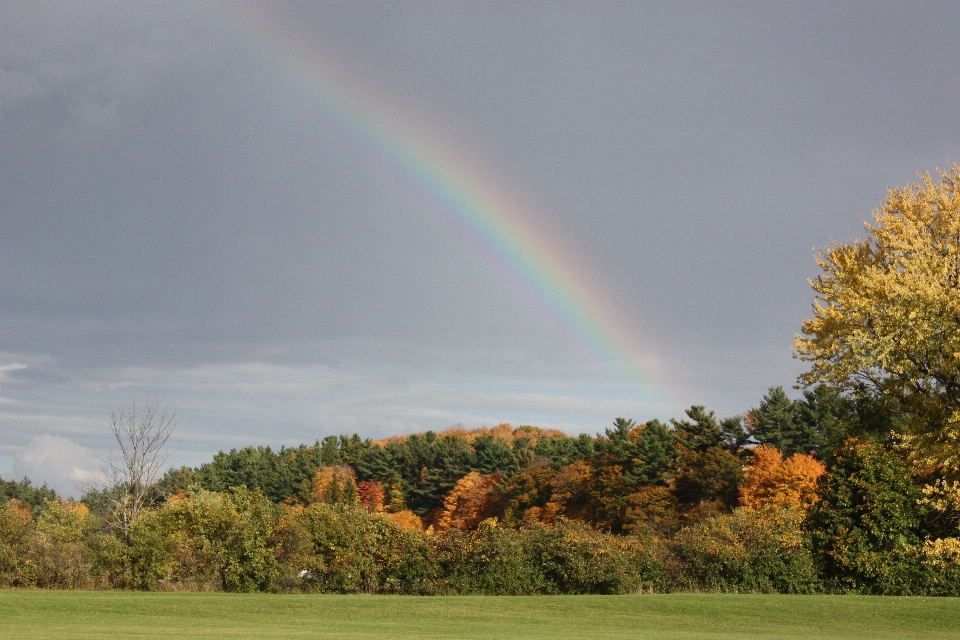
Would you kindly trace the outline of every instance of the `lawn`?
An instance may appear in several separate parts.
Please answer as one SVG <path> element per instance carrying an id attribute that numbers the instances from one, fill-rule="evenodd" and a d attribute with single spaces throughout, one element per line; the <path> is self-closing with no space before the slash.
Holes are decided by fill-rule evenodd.
<path id="1" fill-rule="evenodd" d="M 960 599 L 829 596 L 780 596 L 689 594 L 624 596 L 489 597 L 338 596 L 27 591 L 0 591 L 0 634 L 4 639 L 21 638 L 392 638 L 521 638 L 559 640 L 563 638 L 661 638 L 665 639 L 778 638 L 826 639 L 887 638 L 960 639 Z"/>

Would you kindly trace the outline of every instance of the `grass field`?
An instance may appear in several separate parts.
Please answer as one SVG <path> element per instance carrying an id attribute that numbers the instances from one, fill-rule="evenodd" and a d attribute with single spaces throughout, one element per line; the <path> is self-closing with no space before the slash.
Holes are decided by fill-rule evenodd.
<path id="1" fill-rule="evenodd" d="M 485 597 L 335 596 L 26 591 L 0 591 L 0 636 L 4 638 L 418 638 L 521 638 L 558 640 L 562 638 L 661 638 L 665 639 L 778 638 L 828 639 L 887 638 L 960 639 L 960 599 L 859 597 L 851 596 L 777 596 L 688 594 L 625 596 Z"/>

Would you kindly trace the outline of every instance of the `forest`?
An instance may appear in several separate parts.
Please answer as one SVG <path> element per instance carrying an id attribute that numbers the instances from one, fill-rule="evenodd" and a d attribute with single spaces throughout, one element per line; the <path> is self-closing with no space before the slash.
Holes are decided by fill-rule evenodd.
<path id="1" fill-rule="evenodd" d="M 152 483 L 133 475 L 70 502 L 28 481 L 0 480 L 0 585 L 8 587 L 426 594 L 562 594 L 698 591 L 960 596 L 960 164 L 950 171 L 889 193 L 861 241 L 827 246 L 817 257 L 823 274 L 811 282 L 818 299 L 794 344 L 795 355 L 812 366 L 799 380 L 800 397 L 791 399 L 782 387 L 772 387 L 743 415 L 720 418 L 700 404 L 666 422 L 617 418 L 601 433 L 576 435 L 511 424 L 400 436 L 378 441 L 347 434 L 292 448 L 251 447 L 219 453 L 200 467 L 168 469 Z"/>

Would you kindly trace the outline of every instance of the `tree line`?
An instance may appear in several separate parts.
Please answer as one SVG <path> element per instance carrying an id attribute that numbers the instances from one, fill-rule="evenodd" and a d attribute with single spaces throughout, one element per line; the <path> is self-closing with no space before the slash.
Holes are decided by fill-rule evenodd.
<path id="1" fill-rule="evenodd" d="M 291 448 L 250 447 L 218 453 L 206 464 L 154 473 L 162 457 L 151 443 L 165 442 L 176 420 L 147 403 L 158 430 L 134 406 L 113 416 L 114 433 L 124 454 L 111 466 L 113 482 L 70 503 L 26 480 L 0 482 L 0 586 L 29 587 L 398 593 L 624 593 L 641 591 L 704 590 L 748 592 L 960 595 L 960 164 L 934 181 L 926 174 L 918 184 L 891 190 L 862 241 L 828 246 L 817 257 L 823 272 L 812 284 L 818 298 L 794 345 L 795 355 L 813 365 L 800 379 L 802 396 L 792 400 L 781 387 L 773 387 L 745 414 L 721 419 L 698 404 L 666 423 L 618 418 L 601 434 L 572 436 L 527 425 L 430 432 L 377 441 L 345 435 Z"/>
<path id="2" fill-rule="evenodd" d="M 576 437 L 528 426 L 417 434 L 376 442 L 353 434 L 293 448 L 251 447 L 219 453 L 200 467 L 171 469 L 151 488 L 151 506 L 142 510 L 128 533 L 111 525 L 111 490 L 92 491 L 75 503 L 57 499 L 49 489 L 5 480 L 1 486 L 7 503 L 0 516 L 0 581 L 7 586 L 394 593 L 618 593 L 644 591 L 707 590 L 800 593 L 833 592 L 960 595 L 960 562 L 949 537 L 955 534 L 960 505 L 925 497 L 923 484 L 909 469 L 882 421 L 876 422 L 875 413 L 821 386 L 793 401 L 777 386 L 744 416 L 719 420 L 702 406 L 690 407 L 683 419 L 643 423 L 618 418 L 602 435 Z"/>

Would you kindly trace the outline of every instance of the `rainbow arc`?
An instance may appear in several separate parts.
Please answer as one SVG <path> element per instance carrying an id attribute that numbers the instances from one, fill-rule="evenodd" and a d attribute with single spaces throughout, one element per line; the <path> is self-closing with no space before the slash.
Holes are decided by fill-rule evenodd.
<path id="1" fill-rule="evenodd" d="M 434 128 L 419 125 L 414 119 L 390 106 L 376 92 L 364 91 L 360 83 L 322 54 L 316 42 L 290 25 L 281 24 L 260 5 L 218 3 L 207 6 L 260 54 L 290 76 L 314 98 L 325 113 L 337 119 L 413 197 L 420 212 L 436 219 L 452 241 L 470 246 L 503 279 L 577 346 L 607 363 L 622 375 L 634 398 L 656 402 L 655 386 L 644 373 L 656 363 L 651 354 L 642 351 L 637 329 L 602 292 L 603 288 L 572 252 L 535 221 L 539 218 L 497 178 L 443 139 Z"/>

